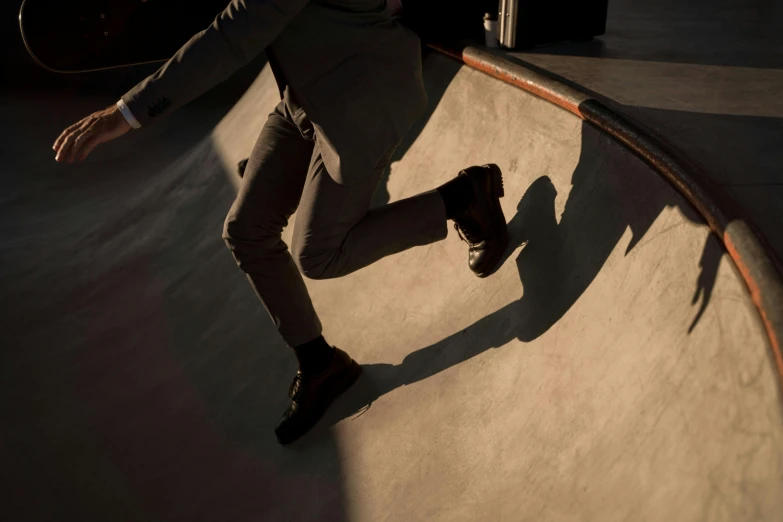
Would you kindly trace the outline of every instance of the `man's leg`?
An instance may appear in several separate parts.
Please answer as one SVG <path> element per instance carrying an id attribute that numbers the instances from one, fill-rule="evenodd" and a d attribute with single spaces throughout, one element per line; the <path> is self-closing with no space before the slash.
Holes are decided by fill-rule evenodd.
<path id="1" fill-rule="evenodd" d="M 497 266 L 507 245 L 506 222 L 498 200 L 503 194 L 502 176 L 496 165 L 471 167 L 461 172 L 456 178 L 433 190 L 369 210 L 372 196 L 393 152 L 389 151 L 386 157 L 366 179 L 352 185 L 342 185 L 335 182 L 326 171 L 316 143 L 312 161 L 301 200 L 291 248 L 294 259 L 303 274 L 312 279 L 325 279 L 343 276 L 369 265 L 382 258 L 416 246 L 430 244 L 447 236 L 447 219 L 454 220 L 461 237 L 469 244 L 469 266 L 479 278 L 489 275 Z"/>
<path id="2" fill-rule="evenodd" d="M 223 237 L 241 269 L 246 272 L 253 287 L 287 344 L 293 348 L 321 336 L 321 325 L 299 271 L 281 237 L 282 231 L 297 208 L 307 176 L 314 145 L 313 141 L 304 137 L 282 102 L 270 116 L 261 133 L 249 159 L 240 190 L 226 218 Z"/>
<path id="3" fill-rule="evenodd" d="M 447 234 L 447 219 L 459 219 L 471 229 L 474 237 L 483 236 L 482 245 L 491 244 L 491 253 L 504 250 L 506 245 L 493 240 L 505 233 L 505 221 L 496 199 L 503 193 L 499 170 L 493 166 L 475 167 L 437 189 L 377 208 L 369 209 L 373 194 L 393 151 L 362 181 L 348 185 L 337 184 L 326 170 L 316 143 L 300 203 L 291 247 L 295 262 L 304 275 L 317 279 L 338 277 L 362 268 L 384 257 L 415 246 L 428 244 L 445 238 Z M 321 373 L 298 372 L 290 392 L 293 401 L 276 428 L 278 440 L 283 443 L 292 442 L 308 431 L 319 419 L 334 399 L 349 387 L 358 377 L 359 367 L 345 352 L 336 349 Z M 326 344 L 322 337 L 315 344 Z"/>
<path id="4" fill-rule="evenodd" d="M 312 279 L 327 279 L 346 275 L 385 257 L 413 247 L 432 243 L 447 237 L 447 216 L 443 200 L 438 191 L 433 190 L 379 207 L 370 209 L 372 197 L 392 154 L 393 149 L 363 181 L 344 186 L 335 182 L 326 170 L 316 144 L 315 149 L 300 203 L 291 248 L 294 259 L 303 274 Z"/>
<path id="5" fill-rule="evenodd" d="M 283 101 L 270 116 L 247 163 L 241 188 L 225 222 L 223 237 L 287 344 L 292 347 L 299 362 L 299 369 L 289 390 L 293 403 L 275 430 L 280 443 L 292 442 L 310 429 L 333 399 L 356 381 L 361 367 L 345 353 L 328 345 L 321 335 L 321 325 L 299 271 L 282 239 L 282 231 L 297 208 L 307 177 L 314 146 L 312 127 L 303 124 L 301 111 L 293 114 Z"/>
<path id="6" fill-rule="evenodd" d="M 392 152 L 362 181 L 348 185 L 336 184 L 326 170 L 316 143 L 302 191 L 291 248 L 294 261 L 302 273 L 312 278 L 336 277 L 354 271 L 383 257 L 417 245 L 423 245 L 442 239 L 447 235 L 445 207 L 440 195 L 434 191 L 369 211 L 372 197 Z M 300 346 L 292 345 L 300 361 L 300 367 L 289 391 L 292 402 L 275 429 L 278 441 L 285 444 L 295 441 L 312 428 L 335 398 L 351 386 L 359 376 L 360 366 L 344 351 L 330 347 L 320 335 L 320 327 L 317 337 Z M 281 318 L 281 324 L 296 323 L 296 318 Z M 330 356 L 317 356 L 327 350 Z"/>
<path id="7" fill-rule="evenodd" d="M 276 428 L 278 441 L 287 443 L 297 439 L 312 427 L 333 400 L 357 379 L 360 368 L 346 353 L 329 346 L 321 336 L 321 326 L 299 271 L 313 278 L 337 277 L 354 271 L 388 255 L 419 245 L 428 244 L 446 237 L 446 218 L 475 222 L 474 233 L 482 233 L 505 224 L 501 214 L 493 216 L 485 210 L 498 194 L 496 185 L 480 186 L 480 181 L 500 179 L 483 166 L 435 190 L 369 211 L 372 195 L 393 151 L 361 182 L 349 185 L 336 184 L 326 171 L 309 127 L 301 121 L 297 124 L 282 102 L 270 116 L 249 159 L 240 191 L 226 219 L 224 230 L 225 240 L 285 340 L 295 351 L 301 365 L 289 392 L 293 401 Z M 291 255 L 281 237 L 282 231 L 298 204 L 299 208 Z"/>

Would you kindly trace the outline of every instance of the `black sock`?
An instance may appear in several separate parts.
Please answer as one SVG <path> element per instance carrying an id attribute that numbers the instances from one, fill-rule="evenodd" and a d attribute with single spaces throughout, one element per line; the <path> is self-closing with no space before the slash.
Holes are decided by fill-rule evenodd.
<path id="1" fill-rule="evenodd" d="M 473 200 L 473 184 L 467 176 L 461 175 L 439 187 L 437 189 L 444 202 L 446 210 L 447 219 L 453 219 L 467 208 Z"/>
<path id="2" fill-rule="evenodd" d="M 323 336 L 319 336 L 318 338 L 293 348 L 299 364 L 299 369 L 304 373 L 311 374 L 320 374 L 327 368 L 331 361 L 334 352 L 334 348 L 327 344 Z"/>

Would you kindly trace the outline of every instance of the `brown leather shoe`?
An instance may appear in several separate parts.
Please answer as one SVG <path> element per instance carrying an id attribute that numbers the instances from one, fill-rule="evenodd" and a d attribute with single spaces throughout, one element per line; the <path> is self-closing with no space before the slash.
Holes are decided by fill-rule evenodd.
<path id="1" fill-rule="evenodd" d="M 470 167 L 460 172 L 459 176 L 466 176 L 471 180 L 474 190 L 473 200 L 466 210 L 454 218 L 454 225 L 461 239 L 469 244 L 469 267 L 479 277 L 486 277 L 494 272 L 503 256 L 508 243 L 508 234 L 506 221 L 499 200 L 504 194 L 502 174 L 497 164 Z"/>
<path id="2" fill-rule="evenodd" d="M 292 400 L 292 404 L 286 411 L 275 429 L 277 439 L 280 444 L 288 444 L 298 439 L 311 429 L 323 415 L 332 402 L 355 383 L 361 372 L 361 366 L 342 350 L 335 348 L 335 352 L 331 362 L 326 370 L 318 375 L 310 376 L 298 371 L 289 389 L 289 395 Z"/>

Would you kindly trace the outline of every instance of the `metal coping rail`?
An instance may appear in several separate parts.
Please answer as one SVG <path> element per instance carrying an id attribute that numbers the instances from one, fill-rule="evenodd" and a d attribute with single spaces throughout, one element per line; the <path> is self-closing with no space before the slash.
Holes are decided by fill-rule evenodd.
<path id="1" fill-rule="evenodd" d="M 774 253 L 761 234 L 752 227 L 740 208 L 725 194 L 720 194 L 702 181 L 705 177 L 700 171 L 701 167 L 687 158 L 682 152 L 651 131 L 643 128 L 619 112 L 610 108 L 587 92 L 476 47 L 451 48 L 429 43 L 430 48 L 508 84 L 514 86 L 554 104 L 596 127 L 624 146 L 649 165 L 673 186 L 698 212 L 721 242 L 738 270 L 748 289 L 752 300 L 758 311 L 770 344 L 780 384 L 783 388 L 783 275 Z"/>

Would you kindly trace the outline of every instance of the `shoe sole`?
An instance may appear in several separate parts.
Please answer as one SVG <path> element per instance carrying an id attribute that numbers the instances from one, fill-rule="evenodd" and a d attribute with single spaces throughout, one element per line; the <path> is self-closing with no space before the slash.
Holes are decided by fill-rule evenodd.
<path id="1" fill-rule="evenodd" d="M 493 164 L 486 166 L 491 170 L 490 177 L 490 193 L 492 197 L 492 201 L 493 219 L 503 224 L 500 240 L 502 247 L 497 249 L 495 256 L 486 264 L 491 268 L 478 272 L 474 272 L 477 277 L 481 278 L 485 278 L 494 273 L 499 267 L 499 262 L 503 259 L 508 243 L 508 233 L 506 220 L 499 200 L 505 196 L 502 176 L 502 172 L 498 166 Z"/>
<path id="2" fill-rule="evenodd" d="M 355 360 L 351 359 L 351 362 L 345 372 L 346 374 L 345 378 L 340 384 L 330 395 L 324 402 L 324 406 L 319 415 L 313 418 L 312 420 L 302 432 L 295 437 L 282 440 L 278 437 L 277 440 L 279 444 L 286 445 L 294 442 L 302 437 L 314 428 L 321 419 L 328 409 L 337 398 L 348 390 L 358 379 L 362 372 L 362 367 Z"/>

